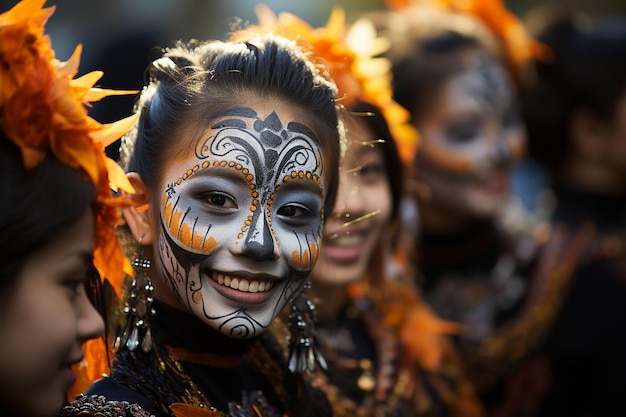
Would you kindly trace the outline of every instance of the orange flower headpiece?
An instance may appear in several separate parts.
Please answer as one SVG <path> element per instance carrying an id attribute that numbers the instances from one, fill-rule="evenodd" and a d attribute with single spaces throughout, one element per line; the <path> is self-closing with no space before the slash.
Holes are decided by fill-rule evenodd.
<path id="1" fill-rule="evenodd" d="M 463 14 L 477 18 L 489 30 L 500 43 L 510 71 L 514 78 L 519 81 L 523 65 L 533 58 L 543 60 L 549 59 L 551 55 L 549 48 L 543 44 L 531 38 L 519 18 L 507 9 L 503 0 L 384 0 L 388 8 L 394 11 L 401 11 L 411 6 L 420 4 L 433 6 L 449 12 Z"/>
<path id="2" fill-rule="evenodd" d="M 136 115 L 110 124 L 100 124 L 87 115 L 86 106 L 107 96 L 136 93 L 131 91 L 114 91 L 92 87 L 103 76 L 102 72 L 95 71 L 76 79 L 81 49 L 80 44 L 67 62 L 61 62 L 56 59 L 49 37 L 44 34 L 45 23 L 54 12 L 54 7 L 43 8 L 44 0 L 23 0 L 8 11 L 0 15 L 0 127 L 7 137 L 20 148 L 25 169 L 33 169 L 50 153 L 62 163 L 82 170 L 97 189 L 96 230 L 94 241 L 94 263 L 100 274 L 113 282 L 122 281 L 124 273 L 133 273 L 122 253 L 113 229 L 119 220 L 119 207 L 125 203 L 120 198 L 114 198 L 111 189 L 134 192 L 123 171 L 114 161 L 106 157 L 105 147 L 128 131 L 136 120 Z"/>
<path id="3" fill-rule="evenodd" d="M 401 156 L 406 161 L 411 161 L 415 154 L 418 141 L 417 131 L 410 123 L 410 113 L 392 99 L 391 74 L 391 63 L 385 58 L 378 56 L 388 49 L 388 40 L 377 37 L 374 27 L 368 20 L 362 19 L 354 23 L 348 31 L 345 21 L 345 11 L 341 8 L 334 8 L 325 27 L 315 28 L 295 15 L 285 12 L 281 13 L 277 16 L 266 6 L 262 4 L 255 8 L 259 24 L 234 33 L 229 40 L 237 40 L 252 33 L 274 33 L 293 40 L 306 52 L 313 63 L 324 69 L 337 86 L 341 102 L 348 110 L 355 101 L 366 102 L 377 107 L 385 119 L 396 142 Z"/>

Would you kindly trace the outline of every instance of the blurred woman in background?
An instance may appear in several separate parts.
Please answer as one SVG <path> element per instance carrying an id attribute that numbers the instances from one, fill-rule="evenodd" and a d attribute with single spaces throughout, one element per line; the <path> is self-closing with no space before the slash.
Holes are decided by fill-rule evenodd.
<path id="1" fill-rule="evenodd" d="M 545 356 L 549 365 L 547 371 L 551 384 L 540 411 L 540 416 L 599 416 L 612 415 L 624 409 L 622 397 L 626 387 L 626 280 L 624 244 L 626 224 L 626 20 L 618 17 L 591 22 L 584 17 L 552 10 L 540 9 L 545 24 L 538 30 L 538 38 L 551 48 L 553 59 L 535 62 L 536 77 L 522 90 L 523 111 L 529 134 L 529 156 L 548 173 L 551 180 L 548 185 L 556 203 L 551 221 L 553 246 L 563 246 L 572 241 L 581 241 L 577 257 L 559 259 L 561 269 L 572 270 L 567 289 L 562 296 L 564 303 L 546 343 Z"/>

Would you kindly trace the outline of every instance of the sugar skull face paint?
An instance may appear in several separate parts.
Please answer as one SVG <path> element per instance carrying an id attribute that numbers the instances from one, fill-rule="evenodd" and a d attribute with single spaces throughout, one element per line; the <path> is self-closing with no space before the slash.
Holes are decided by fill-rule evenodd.
<path id="1" fill-rule="evenodd" d="M 516 107 L 516 98 L 511 82 L 502 66 L 483 53 L 472 51 L 467 53 L 466 66 L 446 82 L 428 113 L 419 117 L 416 125 L 422 137 L 417 168 L 420 179 L 430 188 L 434 204 L 474 216 L 484 217 L 493 215 L 508 197 L 511 170 L 515 162 L 523 155 L 525 147 L 525 130 Z"/>
<path id="2" fill-rule="evenodd" d="M 159 271 L 180 302 L 209 325 L 231 337 L 246 338 L 255 336 L 264 330 L 285 305 L 300 289 L 317 259 L 321 234 L 324 198 L 322 185 L 323 173 L 320 144 L 312 131 L 299 121 L 295 110 L 278 105 L 268 111 L 262 106 L 235 109 L 211 121 L 210 127 L 185 156 L 174 161 L 166 170 L 160 209 L 161 228 L 158 244 L 160 262 Z"/>

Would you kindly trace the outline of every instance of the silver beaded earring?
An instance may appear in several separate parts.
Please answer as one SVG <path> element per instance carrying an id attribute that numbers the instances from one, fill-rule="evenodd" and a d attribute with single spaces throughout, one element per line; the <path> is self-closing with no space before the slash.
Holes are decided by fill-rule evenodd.
<path id="1" fill-rule="evenodd" d="M 314 371 L 317 363 L 322 369 L 327 370 L 327 364 L 321 353 L 316 346 L 316 342 L 314 328 L 317 317 L 315 306 L 306 294 L 311 287 L 311 282 L 307 281 L 304 286 L 302 291 L 292 301 L 290 306 L 291 310 L 288 318 L 289 336 L 289 368 L 292 373 L 303 373 L 306 371 Z"/>
<path id="2" fill-rule="evenodd" d="M 152 337 L 149 325 L 149 318 L 156 313 L 152 307 L 154 289 L 151 281 L 147 273 L 151 265 L 150 260 L 143 258 L 143 247 L 141 244 L 143 237 L 140 237 L 138 244 L 138 251 L 137 256 L 133 259 L 132 264 L 135 271 L 135 275 L 124 299 L 124 307 L 123 312 L 126 317 L 126 325 L 121 337 L 117 341 L 116 348 L 125 346 L 132 351 L 141 346 L 142 350 L 147 353 L 152 349 Z"/>

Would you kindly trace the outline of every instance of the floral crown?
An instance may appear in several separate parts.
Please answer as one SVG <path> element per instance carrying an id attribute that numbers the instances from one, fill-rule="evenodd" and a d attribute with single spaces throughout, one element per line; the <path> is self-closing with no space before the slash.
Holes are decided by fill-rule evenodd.
<path id="1" fill-rule="evenodd" d="M 8 11 L 0 14 L 0 127 L 7 138 L 20 148 L 25 169 L 33 169 L 50 153 L 62 163 L 81 170 L 97 189 L 95 214 L 96 224 L 93 247 L 94 251 L 94 264 L 103 278 L 121 283 L 124 273 L 132 273 L 132 269 L 122 253 L 113 229 L 119 221 L 119 208 L 126 203 L 120 198 L 115 198 L 110 189 L 134 192 L 123 171 L 114 161 L 105 156 L 105 148 L 131 128 L 136 119 L 135 115 L 110 124 L 101 124 L 88 116 L 86 106 L 107 96 L 137 93 L 133 91 L 117 91 L 94 88 L 95 83 L 102 77 L 103 72 L 95 71 L 76 79 L 81 49 L 79 44 L 68 61 L 61 62 L 55 58 L 50 39 L 44 32 L 45 23 L 54 12 L 54 7 L 43 8 L 44 0 L 23 0 Z"/>
<path id="2" fill-rule="evenodd" d="M 375 27 L 370 21 L 363 19 L 356 22 L 347 31 L 345 21 L 345 11 L 341 8 L 333 9 L 325 27 L 314 28 L 306 22 L 293 14 L 283 12 L 276 16 L 264 3 L 256 6 L 256 14 L 259 22 L 233 34 L 229 40 L 236 40 L 251 33 L 274 33 L 293 40 L 308 54 L 310 60 L 327 73 L 326 75 L 337 85 L 339 101 L 348 109 L 357 101 L 366 102 L 377 107 L 388 124 L 401 156 L 407 162 L 412 160 L 416 152 L 418 141 L 418 133 L 410 123 L 410 115 L 408 111 L 393 100 L 391 82 L 391 64 L 389 60 L 379 56 L 390 46 L 387 39 L 376 37 Z"/>
<path id="3" fill-rule="evenodd" d="M 463 14 L 476 19 L 486 27 L 500 44 L 510 72 L 518 82 L 522 76 L 522 69 L 527 62 L 532 59 L 548 60 L 551 55 L 550 48 L 530 37 L 524 26 L 518 17 L 507 9 L 503 0 L 385 0 L 387 7 L 393 11 L 401 11 L 414 5 L 428 5 L 449 12 Z"/>

